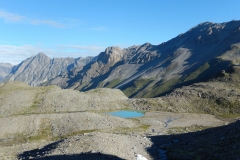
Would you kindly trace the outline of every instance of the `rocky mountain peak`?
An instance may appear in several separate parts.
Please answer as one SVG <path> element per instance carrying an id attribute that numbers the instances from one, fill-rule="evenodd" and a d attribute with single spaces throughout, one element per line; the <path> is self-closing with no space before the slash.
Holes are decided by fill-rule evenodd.
<path id="1" fill-rule="evenodd" d="M 42 52 L 40 52 L 35 56 L 48 56 Z"/>
<path id="2" fill-rule="evenodd" d="M 152 46 L 152 44 L 147 42 L 148 43 L 145 43 L 141 46 L 149 47 L 147 46 Z"/>
<path id="3" fill-rule="evenodd" d="M 228 41 L 229 39 L 229 37 L 237 37 L 237 35 L 235 35 L 240 33 L 239 31 L 240 21 L 229 21 L 231 22 L 217 23 L 209 22 L 205 22 L 201 23 L 190 29 L 185 33 L 181 34 L 177 37 L 172 39 L 176 43 L 180 42 L 185 44 L 197 46 L 202 45 L 214 46 L 222 42 L 223 40 Z M 173 43 L 173 41 L 168 41 L 171 43 Z"/>
<path id="4" fill-rule="evenodd" d="M 139 49 L 140 52 L 141 50 L 141 52 L 146 50 L 150 48 L 152 45 L 153 44 L 148 43 L 144 43 L 146 44 L 141 45 Z"/>
<path id="5" fill-rule="evenodd" d="M 189 33 L 189 31 L 192 35 L 192 32 L 197 32 L 202 34 L 207 33 L 209 35 L 213 33 L 213 32 L 216 33 L 222 31 L 230 31 L 234 32 L 239 31 L 239 29 L 240 21 L 234 21 L 233 19 L 233 21 L 222 23 L 205 22 L 201 23 L 187 31 L 186 33 Z"/>
<path id="6" fill-rule="evenodd" d="M 42 52 L 39 52 L 38 54 L 33 57 L 44 58 L 49 58 L 47 55 Z"/>
<path id="7" fill-rule="evenodd" d="M 116 46 L 109 46 L 111 47 L 107 47 L 105 50 L 105 53 L 108 54 L 119 54 L 122 50 L 120 47 Z"/>
<path id="8" fill-rule="evenodd" d="M 105 52 L 101 52 L 98 57 L 97 61 L 99 61 L 105 63 L 115 63 L 119 61 L 123 56 L 123 51 L 120 47 L 114 46 L 112 46 L 107 48 L 106 47 Z"/>
<path id="9" fill-rule="evenodd" d="M 33 59 L 37 59 L 39 61 L 50 61 L 51 60 L 48 56 L 41 52 L 39 53 L 35 56 L 34 55 Z"/>

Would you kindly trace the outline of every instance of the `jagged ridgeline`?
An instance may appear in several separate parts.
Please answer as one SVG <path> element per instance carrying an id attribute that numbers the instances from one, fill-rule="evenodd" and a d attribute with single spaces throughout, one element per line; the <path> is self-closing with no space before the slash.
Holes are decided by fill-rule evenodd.
<path id="1" fill-rule="evenodd" d="M 25 82 L 32 86 L 36 86 L 39 85 L 44 82 L 52 79 L 59 75 L 61 75 L 67 72 L 76 67 L 80 68 L 87 64 L 88 63 L 93 59 L 93 57 L 79 58 L 54 58 L 52 59 L 43 53 L 39 53 L 35 56 L 33 56 L 25 60 L 18 65 L 14 66 L 5 81 L 9 80 L 20 81 Z"/>
<path id="2" fill-rule="evenodd" d="M 82 91 L 86 91 L 91 89 L 104 87 L 107 88 L 116 88 L 120 89 L 129 97 L 157 97 L 168 93 L 178 87 L 209 80 L 234 65 L 239 65 L 240 61 L 240 21 L 232 21 L 225 23 L 214 23 L 208 22 L 202 23 L 192 28 L 185 33 L 181 34 L 174 38 L 166 42 L 159 45 L 153 45 L 148 43 L 123 49 L 116 47 L 109 47 L 95 58 L 75 59 L 51 59 L 41 53 L 24 61 L 19 65 L 14 67 L 8 79 L 24 81 L 32 85 L 47 85 L 54 84 L 64 88 L 70 88 Z"/>

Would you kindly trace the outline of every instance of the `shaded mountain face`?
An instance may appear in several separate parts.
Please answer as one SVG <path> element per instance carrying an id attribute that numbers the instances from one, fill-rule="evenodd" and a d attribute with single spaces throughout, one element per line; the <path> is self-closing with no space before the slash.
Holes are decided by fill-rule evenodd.
<path id="1" fill-rule="evenodd" d="M 226 69 L 233 64 L 240 64 L 240 21 L 231 21 L 227 23 L 215 23 L 207 22 L 199 24 L 185 33 L 181 34 L 167 42 L 157 45 L 152 45 L 149 43 L 137 46 L 132 46 L 128 48 L 122 49 L 118 47 L 108 47 L 104 52 L 100 53 L 96 60 L 86 65 L 80 69 L 75 69 L 46 83 L 47 84 L 55 84 L 63 88 L 71 88 L 83 91 L 99 87 L 119 88 L 129 97 L 155 97 L 166 93 L 177 87 L 209 79 L 223 70 Z"/>
<path id="2" fill-rule="evenodd" d="M 44 82 L 52 79 L 59 75 L 64 74 L 62 73 L 67 72 L 76 67 L 80 68 L 88 63 L 93 59 L 92 57 L 82 58 L 75 58 L 77 59 L 71 58 L 55 58 L 51 59 L 43 53 L 40 53 L 35 56 L 33 56 L 27 59 L 18 65 L 13 67 L 13 68 L 10 74 L 6 79 L 6 80 L 10 80 L 19 81 L 25 82 L 32 86 L 36 86 L 39 85 Z"/>
<path id="3" fill-rule="evenodd" d="M 13 67 L 14 66 L 8 63 L 0 63 L 0 82 L 3 81 L 4 78 L 8 76 L 11 71 Z"/>

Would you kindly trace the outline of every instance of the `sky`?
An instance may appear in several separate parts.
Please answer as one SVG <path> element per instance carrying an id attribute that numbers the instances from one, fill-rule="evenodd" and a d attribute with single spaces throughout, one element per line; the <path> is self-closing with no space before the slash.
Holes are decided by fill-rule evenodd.
<path id="1" fill-rule="evenodd" d="M 96 56 L 110 46 L 118 46 L 122 48 L 126 48 L 133 45 L 140 45 L 147 42 L 156 45 L 160 44 L 169 40 L 197 25 L 202 22 L 208 21 L 218 23 L 227 22 L 233 20 L 239 20 L 239 12 L 240 0 L 0 0 L 0 62 L 7 62 L 15 65 L 28 58 L 42 52 L 52 58 L 57 57 L 76 57 Z"/>

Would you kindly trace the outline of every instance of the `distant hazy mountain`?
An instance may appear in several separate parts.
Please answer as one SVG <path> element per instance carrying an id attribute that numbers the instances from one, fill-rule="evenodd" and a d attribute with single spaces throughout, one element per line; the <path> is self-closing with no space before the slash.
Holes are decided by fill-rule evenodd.
<path id="1" fill-rule="evenodd" d="M 63 74 L 65 72 L 69 71 L 74 68 L 76 67 L 80 68 L 90 62 L 93 58 L 94 57 L 80 58 L 75 58 L 77 59 L 71 58 L 55 58 L 51 59 L 43 53 L 40 53 L 35 56 L 33 56 L 25 60 L 21 63 L 13 68 L 10 74 L 6 79 L 9 80 L 19 81 L 26 82 L 32 86 L 35 86 L 52 79 L 59 75 Z"/>
<path id="2" fill-rule="evenodd" d="M 231 21 L 226 23 L 214 23 L 208 22 L 202 23 L 192 28 L 185 33 L 181 34 L 167 42 L 157 45 L 152 45 L 148 43 L 138 46 L 134 46 L 124 49 L 117 47 L 109 47 L 103 52 L 99 54 L 96 61 L 93 61 L 80 69 L 75 68 L 75 69 L 63 75 L 59 76 L 46 84 L 56 84 L 64 88 L 72 88 L 83 91 L 99 87 L 120 88 L 127 96 L 134 97 L 155 97 L 172 90 L 174 88 L 200 81 L 207 80 L 235 63 L 237 66 L 240 62 L 240 21 Z"/>
<path id="3" fill-rule="evenodd" d="M 12 65 L 8 63 L 0 63 L 0 82 L 6 77 L 8 76 L 12 69 L 13 65 Z"/>

